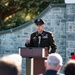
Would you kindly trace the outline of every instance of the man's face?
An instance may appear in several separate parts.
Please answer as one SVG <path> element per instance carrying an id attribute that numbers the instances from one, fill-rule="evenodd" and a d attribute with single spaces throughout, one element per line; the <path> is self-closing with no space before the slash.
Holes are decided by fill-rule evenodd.
<path id="1" fill-rule="evenodd" d="M 36 28 L 38 32 L 39 33 L 43 31 L 44 27 L 44 25 L 37 25 Z"/>

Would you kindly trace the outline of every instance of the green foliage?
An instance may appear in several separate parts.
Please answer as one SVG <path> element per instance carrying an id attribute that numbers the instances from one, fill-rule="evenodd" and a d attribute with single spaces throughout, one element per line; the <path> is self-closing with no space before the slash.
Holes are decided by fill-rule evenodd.
<path id="1" fill-rule="evenodd" d="M 64 0 L 0 0 L 0 30 L 3 30 L 12 28 L 20 25 L 34 18 L 44 10 L 49 4 L 60 3 L 64 3 Z M 9 19 L 6 20 L 7 16 Z M 8 17 L 11 15 L 13 17 Z"/>

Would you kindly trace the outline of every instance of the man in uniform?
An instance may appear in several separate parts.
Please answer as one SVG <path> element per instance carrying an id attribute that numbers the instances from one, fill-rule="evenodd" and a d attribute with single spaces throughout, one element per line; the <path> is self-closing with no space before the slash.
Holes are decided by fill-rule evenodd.
<path id="1" fill-rule="evenodd" d="M 31 34 L 30 41 L 29 43 L 27 39 L 25 45 L 27 47 L 41 47 L 45 48 L 49 50 L 51 47 L 51 51 L 50 49 L 49 53 L 53 53 L 56 52 L 57 47 L 56 46 L 54 39 L 51 32 L 48 32 L 44 30 L 44 21 L 41 19 L 37 19 L 33 22 L 37 25 L 36 26 L 37 31 Z"/>

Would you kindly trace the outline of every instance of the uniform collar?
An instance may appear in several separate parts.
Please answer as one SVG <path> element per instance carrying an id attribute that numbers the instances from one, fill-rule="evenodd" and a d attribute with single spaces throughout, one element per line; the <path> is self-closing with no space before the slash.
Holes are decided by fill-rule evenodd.
<path id="1" fill-rule="evenodd" d="M 43 35 L 41 36 L 45 35 L 45 32 L 44 29 L 40 35 Z M 37 30 L 36 35 L 37 37 L 39 35 Z"/>

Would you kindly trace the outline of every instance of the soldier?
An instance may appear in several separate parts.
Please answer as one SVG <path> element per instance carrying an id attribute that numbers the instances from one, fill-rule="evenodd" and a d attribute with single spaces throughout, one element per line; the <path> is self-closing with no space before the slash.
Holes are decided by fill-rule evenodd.
<path id="1" fill-rule="evenodd" d="M 36 26 L 37 31 L 31 34 L 30 41 L 29 43 L 27 39 L 25 45 L 27 47 L 42 47 L 48 49 L 49 54 L 50 53 L 52 53 L 56 52 L 57 47 L 56 46 L 54 39 L 51 32 L 45 31 L 44 28 L 44 21 L 41 19 L 37 19 L 33 22 L 37 25 Z M 50 49 L 52 50 L 49 50 Z"/>

